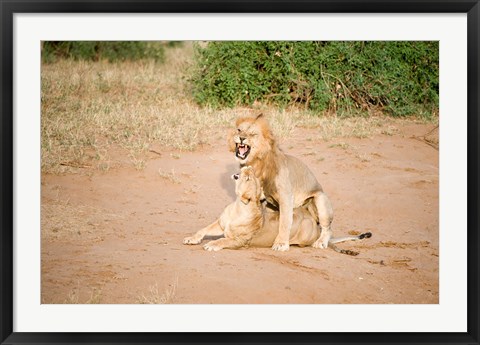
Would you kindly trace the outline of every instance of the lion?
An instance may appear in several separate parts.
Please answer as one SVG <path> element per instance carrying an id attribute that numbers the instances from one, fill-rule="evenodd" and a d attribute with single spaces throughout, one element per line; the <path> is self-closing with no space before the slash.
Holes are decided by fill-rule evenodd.
<path id="1" fill-rule="evenodd" d="M 331 224 L 333 219 L 333 209 L 330 201 L 315 176 L 305 164 L 295 157 L 285 154 L 278 146 L 267 121 L 261 113 L 257 117 L 246 116 L 238 118 L 236 122 L 236 130 L 229 135 L 229 147 L 242 167 L 247 165 L 252 166 L 262 186 L 267 201 L 270 205 L 279 210 L 279 232 L 272 246 L 272 250 L 285 251 L 289 250 L 289 240 L 292 227 L 294 209 L 309 203 L 309 209 L 321 228 L 321 234 L 313 244 L 315 248 L 327 248 L 329 241 L 332 236 Z"/>
<path id="2" fill-rule="evenodd" d="M 192 236 L 183 239 L 183 244 L 200 244 L 205 236 L 225 236 L 209 242 L 204 245 L 204 249 L 210 251 L 217 251 L 225 248 L 234 249 L 245 247 L 269 247 L 273 244 L 279 230 L 279 213 L 275 211 L 268 211 L 265 206 L 262 188 L 259 181 L 251 167 L 242 167 L 240 173 L 232 175 L 232 179 L 235 180 L 236 201 L 227 206 L 219 218 L 215 222 L 200 230 Z M 320 235 L 320 229 L 307 207 L 301 207 L 294 210 L 289 242 L 302 247 L 312 245 Z M 337 252 L 350 255 L 357 255 L 358 253 L 353 251 L 340 249 L 333 244 L 350 240 L 357 240 L 371 237 L 370 232 L 356 236 L 350 236 L 339 238 L 331 238 L 328 245 Z"/>

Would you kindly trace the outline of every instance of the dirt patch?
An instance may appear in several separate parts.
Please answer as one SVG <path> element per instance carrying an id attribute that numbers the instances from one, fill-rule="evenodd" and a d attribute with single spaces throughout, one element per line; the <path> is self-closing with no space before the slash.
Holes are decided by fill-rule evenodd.
<path id="1" fill-rule="evenodd" d="M 325 140 L 318 135 L 318 129 L 295 129 L 292 136 L 281 144 L 284 150 L 300 158 L 312 169 L 332 201 L 335 212 L 333 231 L 336 236 L 370 231 L 374 236 L 361 242 L 340 244 L 339 247 L 361 252 L 354 258 L 331 251 L 291 246 L 290 251 L 283 253 L 257 248 L 208 252 L 200 246 L 188 246 L 181 244 L 183 239 L 216 219 L 227 204 L 234 200 L 234 186 L 229 176 L 239 170 L 223 139 L 194 152 L 184 152 L 161 147 L 155 148 L 142 171 L 131 167 L 116 167 L 104 172 L 79 166 L 77 172 L 63 175 L 42 174 L 42 290 L 42 303 L 371 303 L 439 303 L 438 258 L 438 151 L 431 145 L 432 125 L 410 124 L 393 133 L 379 134 L 369 138 L 348 138 Z M 418 139 L 427 132 L 429 143 Z"/>

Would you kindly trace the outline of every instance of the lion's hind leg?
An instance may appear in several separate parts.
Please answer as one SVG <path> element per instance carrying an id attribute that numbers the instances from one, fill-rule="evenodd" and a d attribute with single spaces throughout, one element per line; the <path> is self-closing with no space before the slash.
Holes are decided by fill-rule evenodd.
<path id="1" fill-rule="evenodd" d="M 330 200 L 324 192 L 319 191 L 313 196 L 316 209 L 318 213 L 318 219 L 321 229 L 320 237 L 314 242 L 312 246 L 316 248 L 326 249 L 328 246 L 329 241 L 332 236 L 331 223 L 333 219 L 333 209 L 331 205 Z"/>
<path id="2" fill-rule="evenodd" d="M 310 217 L 302 218 L 297 230 L 292 227 L 292 236 L 290 239 L 290 244 L 295 244 L 301 247 L 312 245 L 319 236 L 319 230 L 317 225 L 314 219 Z M 294 221 L 294 226 L 296 225 Z"/>
<path id="3" fill-rule="evenodd" d="M 188 237 L 184 237 L 183 244 L 187 244 L 192 245 L 198 244 L 202 241 L 205 236 L 219 236 L 224 234 L 224 231 L 220 224 L 220 220 L 216 220 L 215 222 L 204 228 L 200 230 L 192 236 Z"/>

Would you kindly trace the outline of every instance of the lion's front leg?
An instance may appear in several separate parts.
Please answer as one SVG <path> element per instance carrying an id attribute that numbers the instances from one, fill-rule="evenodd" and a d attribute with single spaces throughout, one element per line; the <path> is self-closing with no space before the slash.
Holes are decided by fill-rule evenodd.
<path id="1" fill-rule="evenodd" d="M 220 224 L 220 220 L 216 220 L 215 222 L 204 228 L 200 230 L 192 236 L 188 237 L 184 237 L 183 244 L 189 244 L 193 245 L 198 244 L 202 241 L 205 236 L 218 236 L 223 235 L 223 229 Z"/>
<path id="2" fill-rule="evenodd" d="M 330 200 L 324 192 L 319 192 L 314 195 L 314 200 L 318 213 L 319 221 L 321 229 L 321 233 L 319 238 L 311 245 L 315 248 L 327 249 L 329 241 L 332 236 L 331 223 L 333 219 L 333 209 L 331 205 Z"/>
<path id="3" fill-rule="evenodd" d="M 293 196 L 285 200 L 279 204 L 279 232 L 274 242 L 272 249 L 278 251 L 289 251 L 289 241 L 291 229 L 293 221 Z"/>
<path id="4" fill-rule="evenodd" d="M 210 251 L 218 251 L 222 249 L 237 249 L 242 247 L 245 245 L 244 242 L 236 239 L 228 238 L 219 238 L 221 239 L 214 240 L 209 242 L 204 245 L 204 249 Z"/>

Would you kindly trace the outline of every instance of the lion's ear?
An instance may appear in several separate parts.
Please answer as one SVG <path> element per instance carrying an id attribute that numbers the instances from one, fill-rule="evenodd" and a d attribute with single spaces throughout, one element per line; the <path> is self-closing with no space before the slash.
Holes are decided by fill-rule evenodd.
<path id="1" fill-rule="evenodd" d="M 227 140 L 228 148 L 230 152 L 235 152 L 236 148 L 236 145 L 234 139 L 235 132 L 234 130 L 230 130 L 227 135 Z"/>

